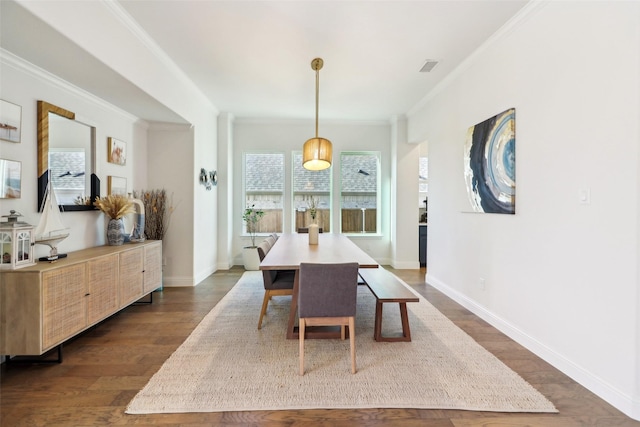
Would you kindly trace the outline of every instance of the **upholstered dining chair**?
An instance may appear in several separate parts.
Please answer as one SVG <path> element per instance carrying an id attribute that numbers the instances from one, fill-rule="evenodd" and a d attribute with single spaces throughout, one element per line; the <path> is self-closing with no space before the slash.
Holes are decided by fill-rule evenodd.
<path id="1" fill-rule="evenodd" d="M 272 296 L 281 296 L 292 295 L 293 291 L 295 272 L 294 270 L 262 270 L 265 293 L 264 296 L 258 324 L 258 329 L 261 329 L 262 321 L 267 310 L 268 304 Z M 271 246 L 269 242 L 263 241 L 258 247 L 259 260 L 262 261 L 270 250 Z"/>
<path id="2" fill-rule="evenodd" d="M 356 374 L 355 335 L 355 322 L 358 274 L 358 263 L 317 264 L 313 263 L 301 263 L 299 273 L 298 313 L 299 317 L 299 353 L 300 375 L 304 375 L 304 352 L 305 330 L 306 326 L 330 326 L 339 325 L 341 329 L 341 339 L 345 339 L 345 327 L 348 326 L 351 356 L 351 372 Z"/>
<path id="3" fill-rule="evenodd" d="M 269 243 L 270 249 L 275 244 L 276 240 L 272 235 L 268 236 L 264 239 L 264 240 Z"/>

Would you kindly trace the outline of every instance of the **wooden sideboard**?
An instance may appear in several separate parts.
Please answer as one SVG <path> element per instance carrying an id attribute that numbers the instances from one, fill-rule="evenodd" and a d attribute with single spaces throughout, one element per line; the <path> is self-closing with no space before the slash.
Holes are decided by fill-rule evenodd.
<path id="1" fill-rule="evenodd" d="M 61 344 L 65 341 L 133 303 L 161 286 L 162 278 L 162 241 L 146 241 L 118 246 L 101 246 L 69 253 L 67 257 L 53 263 L 43 262 L 22 269 L 2 272 L 0 283 L 0 355 L 41 355 Z"/>

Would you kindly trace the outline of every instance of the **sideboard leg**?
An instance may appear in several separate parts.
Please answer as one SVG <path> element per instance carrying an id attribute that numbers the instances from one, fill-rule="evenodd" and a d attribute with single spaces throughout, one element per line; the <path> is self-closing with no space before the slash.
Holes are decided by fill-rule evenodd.
<path id="1" fill-rule="evenodd" d="M 132 305 L 145 305 L 152 304 L 153 302 L 153 292 L 150 292 L 148 295 L 149 299 L 146 301 L 139 300 L 133 303 Z"/>
<path id="2" fill-rule="evenodd" d="M 14 356 L 12 357 L 9 355 L 6 356 L 6 365 L 15 364 L 33 363 L 44 364 L 52 364 L 56 363 L 58 364 L 62 363 L 63 359 L 62 344 L 59 345 L 45 353 L 40 356 L 33 357 L 31 356 Z M 54 351 L 58 354 L 56 359 L 51 359 L 46 357 Z"/>

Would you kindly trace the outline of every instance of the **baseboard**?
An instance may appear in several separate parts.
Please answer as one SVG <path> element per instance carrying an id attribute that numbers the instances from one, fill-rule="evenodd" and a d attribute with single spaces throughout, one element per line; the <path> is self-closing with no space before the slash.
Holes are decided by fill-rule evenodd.
<path id="1" fill-rule="evenodd" d="M 177 277 L 175 276 L 171 277 L 163 276 L 163 287 L 191 287 L 195 286 L 194 279 L 191 277 Z"/>
<path id="2" fill-rule="evenodd" d="M 198 284 L 217 271 L 216 267 L 214 265 L 210 265 L 204 270 L 197 274 L 196 274 L 194 282 L 196 286 Z"/>
<path id="3" fill-rule="evenodd" d="M 495 314 L 465 295 L 447 285 L 436 277 L 427 273 L 426 282 L 500 331 L 595 394 L 631 418 L 640 420 L 640 396 L 633 397 L 624 393 L 604 380 L 578 365 Z"/>
<path id="4" fill-rule="evenodd" d="M 420 265 L 419 261 L 412 262 L 410 261 L 395 261 L 388 265 L 390 265 L 395 269 L 419 269 Z"/>
<path id="5" fill-rule="evenodd" d="M 230 270 L 233 266 L 231 263 L 227 262 L 219 262 L 216 267 L 216 271 L 221 270 Z"/>
<path id="6" fill-rule="evenodd" d="M 383 265 L 392 265 L 392 260 L 389 258 L 376 258 L 372 256 L 377 263 L 382 266 Z M 395 266 L 394 268 L 396 268 Z"/>

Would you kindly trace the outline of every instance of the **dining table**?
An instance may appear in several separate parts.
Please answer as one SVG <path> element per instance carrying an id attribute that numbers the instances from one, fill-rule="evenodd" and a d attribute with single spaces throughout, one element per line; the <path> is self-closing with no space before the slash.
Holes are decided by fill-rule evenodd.
<path id="1" fill-rule="evenodd" d="M 301 263 L 338 263 L 357 262 L 360 268 L 378 268 L 379 264 L 375 260 L 343 234 L 333 233 L 323 233 L 319 234 L 318 244 L 309 244 L 309 235 L 300 233 L 287 233 L 280 236 L 260 264 L 260 270 L 295 270 L 294 284 L 288 321 L 286 335 L 287 339 L 298 339 L 298 329 L 296 325 L 299 284 L 299 268 Z M 323 328 L 312 330 L 306 330 L 305 338 L 333 338 L 341 336 L 339 331 Z"/>

